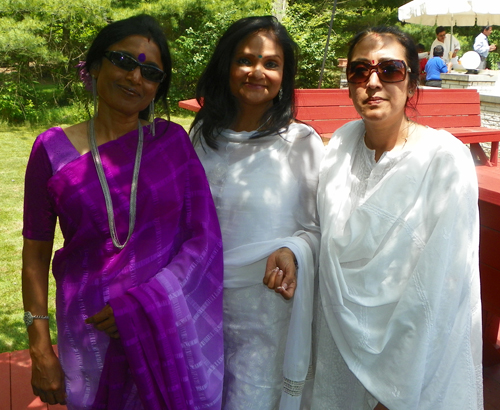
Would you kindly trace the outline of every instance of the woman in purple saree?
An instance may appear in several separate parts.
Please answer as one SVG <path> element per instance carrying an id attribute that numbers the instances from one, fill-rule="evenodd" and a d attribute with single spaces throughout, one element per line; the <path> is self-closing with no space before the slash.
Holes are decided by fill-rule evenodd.
<path id="1" fill-rule="evenodd" d="M 153 110 L 150 102 L 164 98 L 168 90 L 171 70 L 170 56 L 164 35 L 154 19 L 144 15 L 112 23 L 100 32 L 89 51 L 85 67 L 95 79 L 94 86 L 99 99 L 97 114 L 91 121 L 64 129 L 52 128 L 40 135 L 35 142 L 26 172 L 23 263 L 23 297 L 33 365 L 32 380 L 33 391 L 46 403 L 67 403 L 68 409 L 220 409 L 223 370 L 222 321 L 222 246 L 219 226 L 205 174 L 186 133 L 179 125 L 160 119 L 146 121 Z M 51 346 L 47 316 L 47 280 L 57 217 L 64 237 L 64 247 L 55 253 L 52 270 L 57 284 L 58 361 Z"/>

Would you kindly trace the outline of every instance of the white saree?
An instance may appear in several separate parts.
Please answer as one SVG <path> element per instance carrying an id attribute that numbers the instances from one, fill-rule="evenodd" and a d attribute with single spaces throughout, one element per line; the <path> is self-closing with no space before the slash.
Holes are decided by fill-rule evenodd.
<path id="1" fill-rule="evenodd" d="M 362 120 L 346 124 L 334 134 L 321 167 L 318 191 L 318 208 L 322 232 L 319 274 L 319 283 L 322 306 L 321 320 L 327 323 L 328 331 L 322 330 L 332 338 L 345 363 L 337 368 L 337 389 L 355 376 L 353 384 L 354 395 L 335 394 L 335 386 L 326 386 L 317 380 L 332 378 L 331 369 L 319 366 L 316 375 L 313 409 L 346 410 L 372 409 L 378 401 L 391 410 L 482 410 L 481 321 L 478 258 L 478 242 L 479 234 L 477 181 L 473 162 L 467 148 L 449 133 L 426 128 L 419 142 L 409 151 L 397 153 L 385 153 L 369 172 L 366 181 L 360 181 L 353 169 L 359 169 L 360 153 L 367 149 L 363 142 L 364 126 Z M 331 356 L 333 350 L 326 351 L 320 339 L 318 358 Z M 361 187 L 361 193 L 352 192 L 353 187 Z M 362 387 L 356 391 L 355 382 Z"/>
<path id="2" fill-rule="evenodd" d="M 319 168 L 325 149 L 320 137 L 307 125 L 293 123 L 286 133 L 251 140 L 252 132 L 224 131 L 218 141 L 218 150 L 213 150 L 204 143 L 195 147 L 207 174 L 219 218 L 223 238 L 224 254 L 224 324 L 225 366 L 223 410 L 249 410 L 299 409 L 302 401 L 302 393 L 310 365 L 315 271 L 319 249 L 319 230 L 316 206 L 316 199 Z M 267 257 L 280 247 L 289 247 L 295 254 L 298 264 L 298 285 L 293 299 L 289 302 L 262 284 Z"/>

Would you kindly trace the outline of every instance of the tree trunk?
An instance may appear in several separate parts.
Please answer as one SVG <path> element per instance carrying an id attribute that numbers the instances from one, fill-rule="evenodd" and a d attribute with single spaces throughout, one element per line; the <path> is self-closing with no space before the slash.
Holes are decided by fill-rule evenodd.
<path id="1" fill-rule="evenodd" d="M 287 0 L 274 0 L 273 2 L 273 6 L 272 11 L 273 9 L 273 15 L 281 22 L 283 19 L 286 13 L 287 4 Z"/>

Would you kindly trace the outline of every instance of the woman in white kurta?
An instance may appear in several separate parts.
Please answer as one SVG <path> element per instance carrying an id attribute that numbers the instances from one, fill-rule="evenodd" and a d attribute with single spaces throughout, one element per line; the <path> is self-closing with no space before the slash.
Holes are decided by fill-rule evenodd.
<path id="1" fill-rule="evenodd" d="M 203 106 L 196 118 L 191 131 L 196 149 L 208 177 L 222 230 L 224 253 L 224 321 L 225 363 L 223 410 L 254 409 L 264 410 L 301 408 L 303 388 L 311 361 L 311 329 L 314 293 L 314 275 L 319 246 L 319 232 L 316 207 L 316 200 L 319 166 L 325 149 L 320 138 L 308 125 L 294 122 L 294 78 L 296 70 L 296 47 L 281 24 L 274 17 L 252 17 L 236 21 L 222 37 L 198 85 L 198 98 Z"/>
<path id="2" fill-rule="evenodd" d="M 395 28 L 379 27 L 358 34 L 353 41 L 348 56 L 347 74 L 350 96 L 362 120 L 347 124 L 333 135 L 320 171 L 318 207 L 322 232 L 319 277 L 321 305 L 318 316 L 317 349 L 313 409 L 343 410 L 386 409 L 425 410 L 482 409 L 481 324 L 478 264 L 478 234 L 477 183 L 473 161 L 467 148 L 447 132 L 430 129 L 409 120 L 406 114 L 407 105 L 414 95 L 418 78 L 418 54 L 410 38 Z"/>

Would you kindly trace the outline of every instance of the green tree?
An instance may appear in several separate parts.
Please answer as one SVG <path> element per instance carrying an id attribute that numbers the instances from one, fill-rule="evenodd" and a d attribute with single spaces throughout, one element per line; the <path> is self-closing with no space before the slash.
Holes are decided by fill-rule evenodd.
<path id="1" fill-rule="evenodd" d="M 157 18 L 167 34 L 174 59 L 174 75 L 171 94 L 172 108 L 176 106 L 176 99 L 186 98 L 194 93 L 194 85 L 209 56 L 217 38 L 232 20 L 248 15 L 270 13 L 270 0 L 259 4 L 249 0 L 156 0 L 138 2 L 131 0 L 84 0 L 74 3 L 61 0 L 4 0 L 4 4 L 0 5 L 0 96 L 0 118 L 9 122 L 36 121 L 45 108 L 52 105 L 81 104 L 86 105 L 90 98 L 77 78 L 75 66 L 84 58 L 88 47 L 98 31 L 109 22 L 141 13 L 148 13 Z M 55 91 L 48 96 L 42 85 L 48 82 L 55 84 Z"/>
<path id="2" fill-rule="evenodd" d="M 41 110 L 48 104 L 63 103 L 74 95 L 75 66 L 84 54 L 87 46 L 97 30 L 106 24 L 111 13 L 109 0 L 82 1 L 75 4 L 60 0 L 12 0 L 5 3 L 0 10 L 0 64 L 2 71 L 0 78 L 0 93 L 3 97 L 0 101 L 0 118 L 13 122 L 25 120 L 36 121 Z M 43 92 L 40 83 L 48 80 L 58 85 L 55 94 L 47 96 Z"/>
<path id="3" fill-rule="evenodd" d="M 172 85 L 169 95 L 171 109 L 175 109 L 178 101 L 182 99 L 193 98 L 197 81 L 208 62 L 214 50 L 218 40 L 231 23 L 241 18 L 254 15 L 270 14 L 271 2 L 265 2 L 257 3 L 252 1 L 218 0 L 220 1 L 203 2 L 203 8 L 198 1 L 197 8 L 193 8 L 192 16 L 189 20 L 189 26 L 184 19 L 181 26 L 171 37 L 171 47 L 174 63 Z"/>
<path id="4" fill-rule="evenodd" d="M 267 0 L 260 2 L 249 0 L 99 0 L 82 0 L 74 3 L 63 0 L 0 0 L 0 119 L 12 122 L 37 121 L 46 108 L 71 104 L 85 108 L 89 102 L 89 96 L 77 78 L 75 66 L 84 58 L 88 47 L 98 31 L 109 22 L 146 12 L 157 18 L 167 34 L 173 58 L 173 80 L 169 99 L 171 108 L 176 109 L 178 99 L 193 98 L 197 80 L 209 59 L 219 37 L 232 22 L 244 16 L 271 14 L 273 9 L 284 8 L 285 13 L 282 21 L 301 49 L 298 83 L 301 88 L 317 88 L 334 0 Z M 346 57 L 349 40 L 358 32 L 372 25 L 397 25 L 428 48 L 435 38 L 434 27 L 400 23 L 397 19 L 397 8 L 409 0 L 338 0 L 326 63 L 323 87 L 338 87 L 340 72 L 337 59 Z M 461 54 L 471 49 L 475 37 L 480 31 L 480 27 L 456 27 L 453 31 L 462 44 Z M 500 43 L 500 34 L 495 30 L 490 38 L 492 42 Z M 494 66 L 499 56 L 495 51 L 489 58 L 490 66 Z"/>

